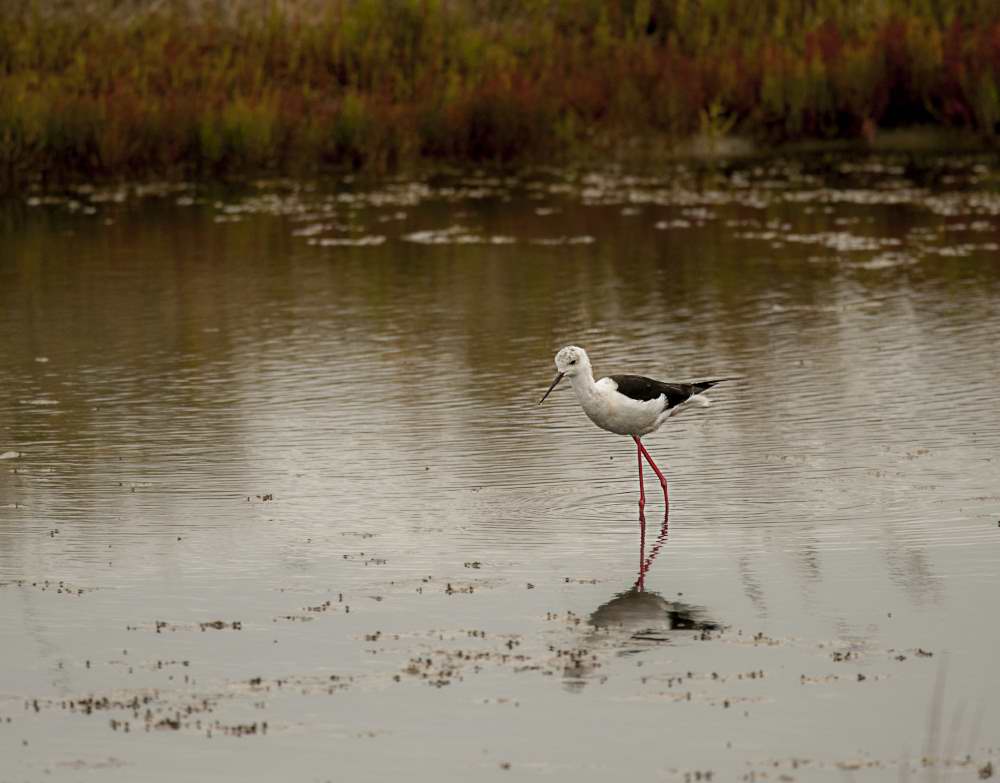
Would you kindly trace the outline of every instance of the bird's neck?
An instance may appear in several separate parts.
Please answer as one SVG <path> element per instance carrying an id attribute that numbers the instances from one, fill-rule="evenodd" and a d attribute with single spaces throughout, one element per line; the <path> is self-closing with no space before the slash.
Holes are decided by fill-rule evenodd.
<path id="1" fill-rule="evenodd" d="M 576 375 L 573 375 L 570 379 L 571 384 L 578 399 L 582 400 L 592 395 L 596 389 L 596 385 L 592 370 L 589 366 L 581 369 Z"/>

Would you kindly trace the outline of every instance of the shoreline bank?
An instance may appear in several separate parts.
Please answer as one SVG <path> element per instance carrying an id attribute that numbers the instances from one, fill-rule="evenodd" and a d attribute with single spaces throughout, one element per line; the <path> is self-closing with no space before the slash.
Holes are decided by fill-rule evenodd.
<path id="1" fill-rule="evenodd" d="M 558 2 L 508 4 L 340 0 L 319 11 L 309 3 L 241 4 L 238 11 L 210 5 L 193 14 L 190 5 L 173 1 L 124 14 L 122 4 L 97 2 L 83 11 L 46 12 L 33 3 L 0 18 L 0 192 L 75 181 L 155 177 L 207 179 L 264 175 L 314 175 L 322 171 L 394 172 L 415 166 L 571 162 L 579 159 L 735 155 L 815 145 L 886 149 L 915 131 L 990 150 L 1000 129 L 1000 6 L 981 0 L 961 4 L 961 10 L 932 12 L 907 0 L 891 0 L 865 9 L 844 0 L 782 0 L 768 17 L 734 0 L 695 13 L 681 0 L 625 1 L 570 7 Z"/>

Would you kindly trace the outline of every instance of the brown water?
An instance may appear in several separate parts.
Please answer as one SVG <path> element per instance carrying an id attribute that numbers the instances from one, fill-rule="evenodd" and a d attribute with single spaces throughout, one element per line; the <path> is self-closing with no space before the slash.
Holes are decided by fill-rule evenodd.
<path id="1" fill-rule="evenodd" d="M 843 158 L 645 172 L 540 172 L 519 177 L 441 176 L 417 182 L 268 183 L 225 195 L 190 186 L 90 190 L 57 197 L 34 194 L 4 209 L 0 249 L 0 781 L 105 780 L 598 780 L 623 773 L 660 779 L 758 780 L 976 778 L 978 769 L 1000 760 L 1000 393 L 1000 172 L 994 159 Z M 536 406 L 552 376 L 554 351 L 571 342 L 588 348 L 598 375 L 628 370 L 669 380 L 721 375 L 746 376 L 712 390 L 713 407 L 681 416 L 645 441 L 672 481 L 668 530 L 656 482 L 647 484 L 646 542 L 640 543 L 634 446 L 589 424 L 567 387 Z M 635 589 L 641 557 L 649 563 L 642 590 Z"/>

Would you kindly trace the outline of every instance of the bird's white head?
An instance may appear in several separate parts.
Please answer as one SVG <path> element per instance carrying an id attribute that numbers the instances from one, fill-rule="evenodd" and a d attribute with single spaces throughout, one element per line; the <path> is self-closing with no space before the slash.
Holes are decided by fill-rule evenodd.
<path id="1" fill-rule="evenodd" d="M 539 402 L 540 405 L 564 377 L 573 378 L 583 373 L 591 373 L 591 367 L 589 358 L 585 350 L 576 346 L 566 346 L 556 354 L 555 363 L 558 372 L 554 380 L 545 394 Z"/>
<path id="2" fill-rule="evenodd" d="M 555 364 L 559 372 L 565 376 L 571 378 L 590 367 L 590 360 L 585 350 L 576 346 L 566 346 L 559 351 L 555 357 Z"/>

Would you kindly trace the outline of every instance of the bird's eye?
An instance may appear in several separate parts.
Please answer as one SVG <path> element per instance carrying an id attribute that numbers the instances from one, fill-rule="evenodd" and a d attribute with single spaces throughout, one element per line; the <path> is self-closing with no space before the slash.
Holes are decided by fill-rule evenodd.
<path id="1" fill-rule="evenodd" d="M 570 363 L 571 365 L 575 365 L 577 362 L 577 360 L 575 359 L 573 360 L 571 360 Z"/>

